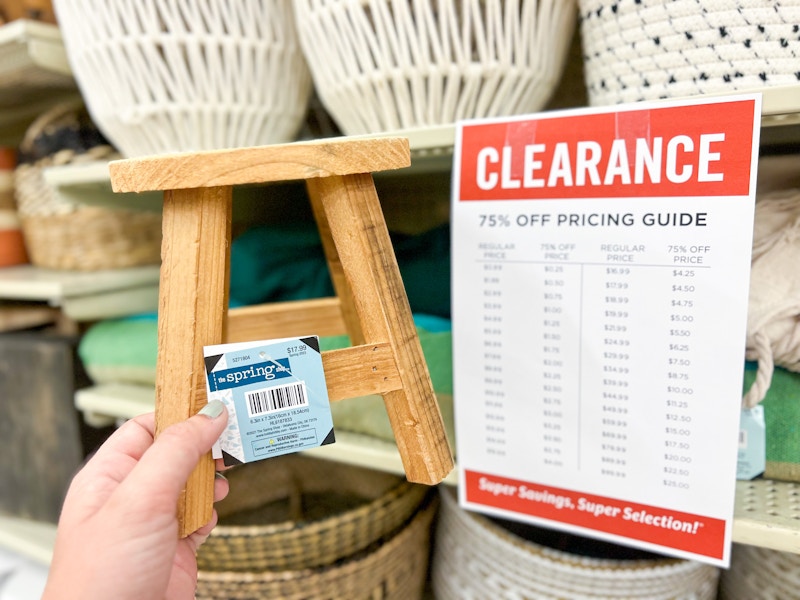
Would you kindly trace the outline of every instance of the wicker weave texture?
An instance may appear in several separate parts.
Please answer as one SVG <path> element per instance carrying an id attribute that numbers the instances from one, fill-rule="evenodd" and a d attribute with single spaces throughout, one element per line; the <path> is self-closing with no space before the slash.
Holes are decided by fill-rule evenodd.
<path id="1" fill-rule="evenodd" d="M 731 567 L 721 574 L 719 600 L 800 600 L 800 555 L 793 553 L 734 543 L 731 554 Z"/>
<path id="2" fill-rule="evenodd" d="M 14 171 L 15 197 L 26 246 L 32 264 L 44 268 L 91 271 L 129 267 L 159 263 L 162 237 L 160 213 L 86 205 L 66 200 L 45 180 L 44 169 L 57 166 L 87 164 L 119 157 L 110 145 L 100 144 L 84 150 L 65 148 L 43 156 L 30 163 L 20 164 Z M 58 137 L 58 130 L 76 127 L 77 114 L 80 110 L 76 105 L 66 104 L 56 106 L 36 119 L 29 129 L 21 145 L 22 152 L 28 152 L 37 145 L 37 140 L 43 137 Z"/>
<path id="3" fill-rule="evenodd" d="M 421 505 L 428 490 L 426 486 L 411 484 L 398 476 L 307 457 L 289 455 L 243 466 L 231 471 L 228 477 L 232 490 L 228 498 L 217 504 L 220 522 L 198 553 L 198 564 L 201 569 L 212 571 L 271 571 L 294 570 L 324 566 L 353 555 L 395 532 L 408 521 Z M 232 515 L 280 501 L 297 509 L 290 519 L 241 525 L 225 524 Z M 353 505 L 344 509 L 331 509 L 313 518 L 303 514 L 304 497 L 322 498 L 333 493 L 359 499 Z"/>
<path id="4" fill-rule="evenodd" d="M 333 564 L 317 568 L 288 571 L 268 571 L 248 573 L 200 571 L 198 578 L 196 600 L 261 600 L 267 598 L 279 598 L 283 600 L 327 600 L 331 599 L 364 600 L 419 600 L 422 596 L 427 574 L 431 525 L 438 504 L 434 494 L 428 494 L 429 500 L 396 535 L 373 545 L 362 552 Z"/>
<path id="5" fill-rule="evenodd" d="M 453 0 L 294 0 L 298 32 L 319 96 L 344 133 L 354 135 L 452 123 L 459 119 L 520 114 L 542 109 L 560 79 L 576 20 L 576 3 L 572 0 L 492 0 L 464 2 Z"/>
<path id="6" fill-rule="evenodd" d="M 290 0 L 55 0 L 54 5 L 62 29 L 68 58 L 94 121 L 125 156 L 241 147 L 293 141 L 302 123 L 311 91 L 311 79 L 297 40 Z"/>
<path id="7" fill-rule="evenodd" d="M 674 559 L 634 560 L 625 561 L 582 557 L 549 548 L 514 536 L 482 516 L 462 510 L 451 492 L 443 490 L 432 571 L 432 581 L 437 600 L 476 600 L 486 598 L 534 598 L 538 600 L 589 599 L 713 600 L 716 596 L 719 573 L 717 568 L 692 561 Z"/>
<path id="8" fill-rule="evenodd" d="M 590 104 L 600 105 L 756 89 L 771 86 L 795 85 L 799 83 L 800 63 L 800 0 L 770 2 L 759 0 L 579 0 L 582 38 L 585 52 L 585 71 Z"/>

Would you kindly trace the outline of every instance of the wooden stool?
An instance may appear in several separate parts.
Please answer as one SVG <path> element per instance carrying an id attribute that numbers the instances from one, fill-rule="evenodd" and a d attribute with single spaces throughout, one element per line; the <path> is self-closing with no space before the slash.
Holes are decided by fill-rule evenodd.
<path id="1" fill-rule="evenodd" d="M 195 414 L 206 403 L 203 345 L 304 335 L 349 334 L 353 347 L 323 353 L 323 364 L 331 401 L 371 394 L 382 394 L 407 477 L 412 483 L 437 484 L 453 469 L 453 460 L 371 173 L 410 166 L 409 142 L 405 138 L 341 139 L 129 159 L 109 163 L 114 192 L 164 191 L 163 234 L 158 317 L 158 354 L 156 376 L 156 433 Z M 305 180 L 337 297 L 278 303 L 227 310 L 231 235 L 232 186 L 284 181 Z M 209 452 L 190 477 L 178 508 L 182 537 L 210 521 L 213 501 L 214 464 Z"/>

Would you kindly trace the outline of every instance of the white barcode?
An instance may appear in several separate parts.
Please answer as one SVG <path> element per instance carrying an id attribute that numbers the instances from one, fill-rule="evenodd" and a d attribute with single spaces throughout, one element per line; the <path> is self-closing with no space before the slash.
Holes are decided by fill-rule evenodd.
<path id="1" fill-rule="evenodd" d="M 245 394 L 248 406 L 248 416 L 253 417 L 292 407 L 306 406 L 308 402 L 306 393 L 305 382 L 300 382 L 248 392 Z"/>

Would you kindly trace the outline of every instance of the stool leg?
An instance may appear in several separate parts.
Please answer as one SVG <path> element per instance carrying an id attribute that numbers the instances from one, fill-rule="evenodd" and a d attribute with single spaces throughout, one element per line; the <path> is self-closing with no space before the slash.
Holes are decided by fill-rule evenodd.
<path id="1" fill-rule="evenodd" d="M 306 181 L 312 208 L 319 232 L 329 271 L 336 295 L 339 300 L 339 304 L 345 326 L 352 345 L 363 345 L 365 341 L 359 316 L 356 311 L 351 289 L 344 272 L 342 265 L 331 231 L 330 225 L 320 195 L 312 184 L 316 179 Z"/>
<path id="2" fill-rule="evenodd" d="M 405 290 L 385 223 L 371 174 L 357 174 L 306 180 L 312 202 L 322 206 L 329 228 L 320 231 L 327 249 L 329 243 L 324 238 L 332 238 L 342 271 L 352 293 L 340 298 L 343 304 L 352 303 L 351 309 L 358 316 L 365 343 L 387 342 L 392 346 L 403 388 L 383 395 L 386 407 L 408 480 L 420 483 L 437 484 L 453 469 L 453 460 L 444 429 L 441 415 L 413 321 Z"/>
<path id="3" fill-rule="evenodd" d="M 158 352 L 156 375 L 156 435 L 174 423 L 182 421 L 193 415 L 206 403 L 205 376 L 202 346 L 222 343 L 227 312 L 231 231 L 232 187 L 185 189 L 164 192 L 162 259 L 159 289 Z M 209 452 L 200 462 L 190 477 L 179 501 L 178 512 L 181 538 L 188 535 L 212 519 L 214 463 Z"/>

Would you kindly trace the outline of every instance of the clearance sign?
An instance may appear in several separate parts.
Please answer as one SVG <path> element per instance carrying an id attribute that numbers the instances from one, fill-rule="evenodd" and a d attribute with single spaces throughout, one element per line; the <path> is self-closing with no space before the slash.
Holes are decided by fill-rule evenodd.
<path id="1" fill-rule="evenodd" d="M 590 114 L 500 123 L 477 124 L 464 129 L 461 144 L 460 200 L 467 200 L 601 197 L 606 198 L 648 196 L 710 196 L 747 195 L 749 188 L 753 128 L 741 124 L 751 124 L 755 101 L 719 103 L 709 110 L 708 105 L 676 106 L 656 109 Z"/>
<path id="2" fill-rule="evenodd" d="M 467 509 L 552 527 L 652 551 L 727 566 L 730 556 L 761 105 L 760 94 L 643 104 L 466 122 L 457 125 L 452 202 L 453 249 L 453 365 L 460 503 Z"/>

